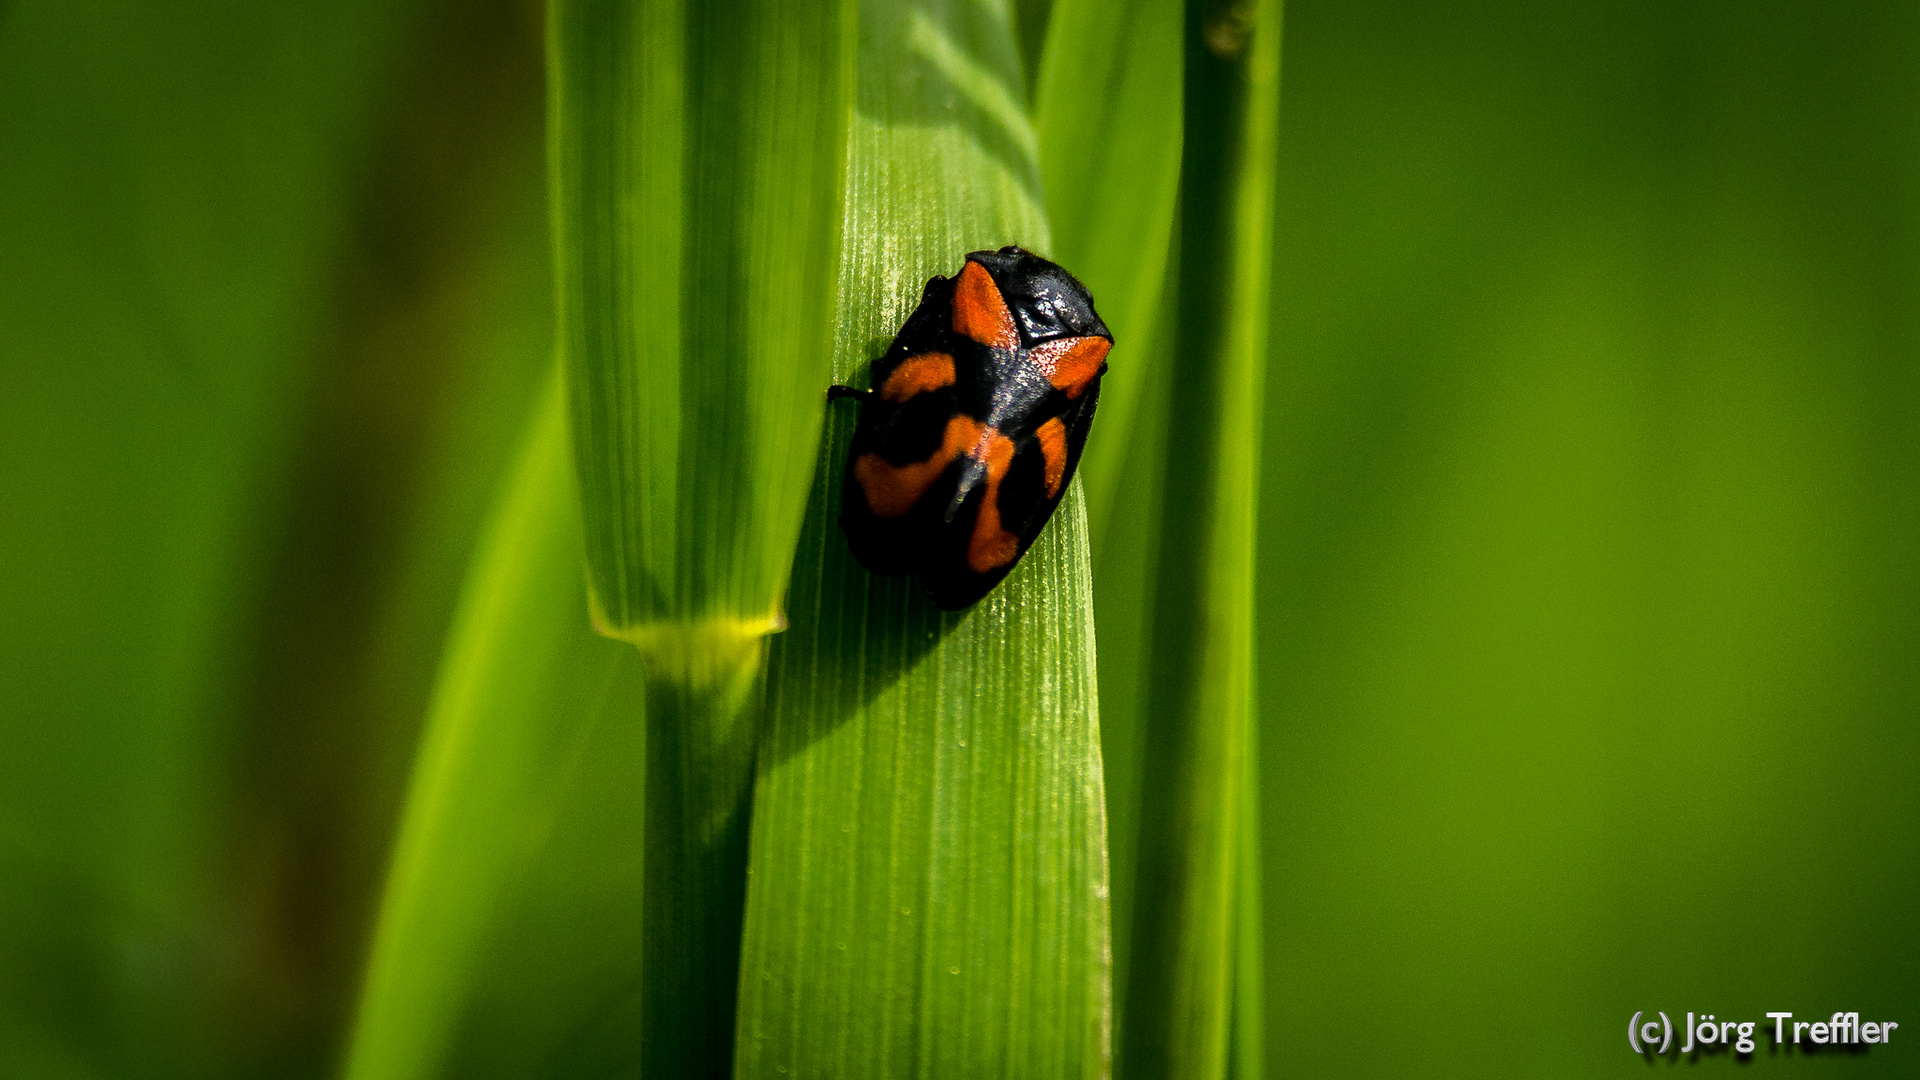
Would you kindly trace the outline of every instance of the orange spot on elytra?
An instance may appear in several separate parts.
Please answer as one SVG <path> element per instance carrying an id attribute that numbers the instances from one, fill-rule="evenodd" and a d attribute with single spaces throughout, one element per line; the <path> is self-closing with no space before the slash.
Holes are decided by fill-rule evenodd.
<path id="1" fill-rule="evenodd" d="M 985 429 L 979 422 L 961 414 L 950 418 L 940 447 L 925 461 L 896 466 L 875 453 L 863 454 L 854 461 L 853 472 L 873 513 L 880 518 L 897 518 L 909 512 L 955 456 L 979 442 Z"/>
<path id="2" fill-rule="evenodd" d="M 1012 350 L 1020 344 L 1011 314 L 997 286 L 988 272 L 980 263 L 968 261 L 957 279 L 953 302 L 953 330 L 988 347 Z"/>
<path id="3" fill-rule="evenodd" d="M 999 487 L 1014 458 L 1015 444 L 998 430 L 964 415 L 950 417 L 940 447 L 924 461 L 895 466 L 876 453 L 863 454 L 854 461 L 853 472 L 873 513 L 880 518 L 897 518 L 911 511 L 954 458 L 963 453 L 985 466 L 985 491 L 968 545 L 967 564 L 975 573 L 984 573 L 1012 562 L 1019 554 L 1019 537 L 1003 528 L 998 502 Z M 1064 427 L 1060 425 L 1061 463 L 1064 469 Z"/>
<path id="4" fill-rule="evenodd" d="M 1050 498 L 1057 497 L 1063 482 L 1067 460 L 1067 431 L 1062 421 L 1057 417 L 1048 420 L 1037 429 L 1036 434 L 1043 460 L 1046 489 Z"/>
<path id="5" fill-rule="evenodd" d="M 967 563 L 975 573 L 984 573 L 1012 562 L 1019 554 L 1018 537 L 1003 528 L 998 503 L 999 486 L 1013 459 L 1015 445 L 995 428 L 985 428 L 967 454 L 986 465 L 986 489 L 969 543 Z"/>
<path id="6" fill-rule="evenodd" d="M 1110 339 L 1097 336 L 1053 339 L 1034 347 L 1027 355 L 1056 388 L 1065 390 L 1069 398 L 1077 398 L 1097 374 L 1111 347 Z"/>
<path id="7" fill-rule="evenodd" d="M 907 358 L 890 374 L 880 391 L 883 399 L 892 402 L 903 402 L 922 392 L 935 390 L 955 384 L 954 360 L 946 353 L 933 352 Z"/>

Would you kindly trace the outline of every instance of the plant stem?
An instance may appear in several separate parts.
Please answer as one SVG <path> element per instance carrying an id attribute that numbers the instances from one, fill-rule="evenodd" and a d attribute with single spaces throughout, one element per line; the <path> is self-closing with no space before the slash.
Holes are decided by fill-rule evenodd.
<path id="1" fill-rule="evenodd" d="M 1252 685 L 1254 539 L 1270 262 L 1280 14 L 1278 0 L 1193 4 L 1188 11 L 1178 319 L 1182 369 L 1171 423 L 1187 480 L 1166 487 L 1162 519 L 1170 523 L 1158 582 L 1148 758 L 1165 778 L 1163 812 L 1142 822 L 1139 900 L 1123 1061 L 1130 1076 L 1211 1078 L 1225 1075 L 1231 1046 L 1238 859 L 1246 816 Z"/>
<path id="2" fill-rule="evenodd" d="M 729 666 L 697 679 L 650 662 L 647 684 L 646 838 L 644 908 L 643 1075 L 671 1077 L 730 1075 L 741 929 L 744 912 L 753 769 L 759 723 L 758 704 L 763 639 L 754 636 Z"/>

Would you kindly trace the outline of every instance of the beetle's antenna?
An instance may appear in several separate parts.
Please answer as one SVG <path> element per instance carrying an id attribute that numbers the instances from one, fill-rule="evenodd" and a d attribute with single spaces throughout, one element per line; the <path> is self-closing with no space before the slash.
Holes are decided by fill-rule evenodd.
<path id="1" fill-rule="evenodd" d="M 829 387 L 827 393 L 828 400 L 846 398 L 863 399 L 869 396 L 873 391 L 857 389 L 849 386 L 835 384 Z"/>

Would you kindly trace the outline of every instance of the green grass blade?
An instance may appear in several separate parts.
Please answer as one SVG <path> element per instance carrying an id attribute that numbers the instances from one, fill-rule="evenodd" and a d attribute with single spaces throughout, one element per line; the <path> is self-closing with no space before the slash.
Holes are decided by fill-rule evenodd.
<path id="1" fill-rule="evenodd" d="M 1266 975 L 1265 916 L 1260 790 L 1257 664 L 1250 698 L 1257 706 L 1248 726 L 1239 790 L 1240 801 L 1236 825 L 1233 998 L 1229 1074 L 1235 1080 L 1260 1080 L 1265 1074 Z"/>
<path id="2" fill-rule="evenodd" d="M 874 578 L 853 563 L 835 520 L 853 409 L 831 414 L 795 570 L 791 629 L 771 641 L 767 718 L 754 809 L 751 886 L 742 956 L 737 1077 L 1102 1076 L 1110 1061 L 1104 831 L 1084 510 L 1077 485 L 1022 565 L 984 602 L 961 614 L 935 611 L 910 581 Z M 834 374 L 855 380 L 917 302 L 927 276 L 957 271 L 963 252 L 1016 241 L 1046 251 L 1048 239 L 1030 133 L 1018 108 L 1018 61 L 1009 25 L 967 4 L 870 2 L 863 8 L 859 104 L 850 155 L 848 225 Z"/>
<path id="3" fill-rule="evenodd" d="M 239 953 L 254 974 L 224 997 L 225 1030 L 249 1032 L 232 1074 L 302 1080 L 338 1077 L 409 776 L 462 585 L 533 402 L 552 378 L 552 292 L 546 203 L 539 23 L 510 4 L 486 4 L 436 5 L 409 35 L 399 93 L 381 103 L 386 120 L 375 153 L 355 182 L 354 224 L 328 268 L 334 304 L 315 332 L 322 353 L 303 413 L 299 449 L 265 525 L 275 542 L 243 609 L 264 614 L 233 667 L 248 731 L 227 764 L 236 792 L 224 809 L 231 851 L 217 888 L 223 925 L 278 926 L 274 941 Z"/>
<path id="4" fill-rule="evenodd" d="M 561 398 L 557 387 L 547 395 L 470 574 L 429 717 L 380 917 L 346 1072 L 354 1080 L 423 1077 L 449 1074 L 515 1075 L 510 1067 L 569 1045 L 579 1055 L 632 1058 L 639 1032 L 603 1031 L 594 1021 L 632 995 L 639 976 L 634 917 L 641 886 L 638 847 L 642 759 L 640 662 L 633 650 L 591 633 L 578 561 L 580 539 Z M 552 909 L 547 890 L 556 881 L 571 891 L 561 932 L 536 914 Z"/>
<path id="5" fill-rule="evenodd" d="M 803 513 L 830 365 L 855 39 L 854 2 L 559 0 L 550 11 L 550 138 L 561 352 L 570 387 L 589 576 L 598 628 L 637 645 L 649 669 L 645 1047 L 649 1071 L 665 1076 L 724 1070 L 731 1039 L 745 865 L 747 808 L 757 732 L 751 710 L 765 634 L 785 625 L 781 607 Z"/>
<path id="6" fill-rule="evenodd" d="M 1105 776 L 1114 950 L 1113 979 L 1117 1024 L 1124 1029 L 1131 974 L 1131 946 L 1139 876 L 1139 835 L 1142 818 L 1161 789 L 1156 765 L 1149 761 L 1148 730 L 1153 721 L 1151 702 L 1154 640 L 1152 618 L 1166 526 L 1160 511 L 1170 476 L 1178 477 L 1179 460 L 1169 452 L 1170 420 L 1166 406 L 1179 368 L 1172 362 L 1170 320 L 1161 320 L 1152 339 L 1129 348 L 1122 360 L 1145 367 L 1148 383 L 1142 395 L 1155 405 L 1140 409 L 1129 435 L 1126 457 L 1112 464 L 1124 478 L 1125 497 L 1103 523 L 1089 515 L 1098 633 L 1103 770 Z M 1123 1030 L 1116 1043 L 1124 1047 Z"/>
<path id="7" fill-rule="evenodd" d="M 779 610 L 808 488 L 808 466 L 820 426 L 819 395 L 829 373 L 847 122 L 852 102 L 852 0 L 800 4 L 747 0 L 708 4 L 630 0 L 560 0 L 550 18 L 550 130 L 561 349 L 570 384 L 590 579 L 604 630 L 643 644 L 663 625 L 720 622 L 757 636 L 782 624 Z"/>
<path id="8" fill-rule="evenodd" d="M 1087 284 L 1117 343 L 1110 370 L 1102 382 L 1099 423 L 1090 437 L 1082 464 L 1097 550 L 1119 492 L 1130 488 L 1123 466 L 1150 376 L 1148 347 L 1161 314 L 1180 177 L 1183 118 L 1182 5 L 1176 0 L 1055 0 L 1037 84 L 1035 122 L 1056 259 Z"/>
<path id="9" fill-rule="evenodd" d="M 1180 481 L 1165 486 L 1161 564 L 1153 617 L 1150 751 L 1162 788 L 1141 832 L 1141 893 L 1131 945 L 1133 961 L 1122 1057 L 1131 1076 L 1218 1077 L 1228 1068 L 1234 1000 L 1258 989 L 1235 990 L 1235 934 L 1242 885 L 1236 855 L 1244 841 L 1252 696 L 1253 573 L 1261 398 L 1267 343 L 1277 125 L 1280 12 L 1278 0 L 1249 7 L 1203 4 L 1188 12 L 1186 134 L 1182 182 L 1178 393 L 1170 396 L 1172 444 L 1180 449 Z"/>
<path id="10" fill-rule="evenodd" d="M 1089 286 L 1117 342 L 1080 472 L 1088 502 L 1099 627 L 1102 742 L 1106 776 L 1112 894 L 1115 1000 L 1124 1018 L 1135 877 L 1135 854 L 1143 791 L 1144 693 L 1151 587 L 1160 518 L 1153 512 L 1165 466 L 1166 410 L 1157 404 L 1171 391 L 1168 266 L 1178 192 L 1182 138 L 1182 4 L 1177 0 L 1056 0 L 1037 82 L 1036 120 L 1056 257 Z"/>
<path id="11" fill-rule="evenodd" d="M 1011 4 L 1012 13 L 1028 98 L 1032 97 L 1037 85 L 1042 65 L 1042 59 L 1052 19 L 1053 0 L 1015 0 Z"/>

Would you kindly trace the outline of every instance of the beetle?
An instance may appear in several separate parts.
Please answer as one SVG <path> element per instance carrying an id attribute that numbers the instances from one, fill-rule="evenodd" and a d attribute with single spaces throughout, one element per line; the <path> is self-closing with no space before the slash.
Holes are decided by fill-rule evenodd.
<path id="1" fill-rule="evenodd" d="M 840 522 L 856 560 L 877 575 L 917 574 L 935 605 L 953 610 L 975 603 L 1004 578 L 1040 534 L 1074 475 L 1089 431 L 1113 340 L 1085 287 L 1063 268 L 1017 246 L 969 253 L 957 276 L 934 276 L 889 348 L 871 364 L 869 390 L 834 385 L 828 398 L 855 398 L 862 404 L 845 471 Z"/>

